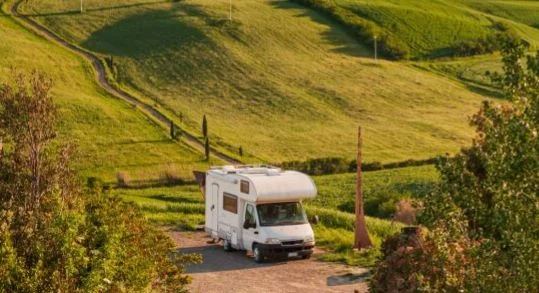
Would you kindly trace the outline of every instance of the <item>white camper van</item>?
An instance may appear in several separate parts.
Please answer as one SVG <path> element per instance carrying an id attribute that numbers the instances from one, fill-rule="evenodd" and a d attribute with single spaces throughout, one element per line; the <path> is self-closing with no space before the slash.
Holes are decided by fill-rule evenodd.
<path id="1" fill-rule="evenodd" d="M 281 257 L 295 257 L 310 258 L 315 242 L 314 235 L 301 203 L 303 199 L 315 198 L 317 191 L 316 186 L 310 177 L 302 173 L 293 171 L 283 171 L 277 167 L 263 166 L 233 166 L 215 167 L 205 173 L 200 174 L 197 179 L 203 188 L 205 196 L 205 231 L 216 241 L 222 241 L 225 251 L 236 249 L 251 251 L 256 262 L 261 262 L 266 258 Z"/>

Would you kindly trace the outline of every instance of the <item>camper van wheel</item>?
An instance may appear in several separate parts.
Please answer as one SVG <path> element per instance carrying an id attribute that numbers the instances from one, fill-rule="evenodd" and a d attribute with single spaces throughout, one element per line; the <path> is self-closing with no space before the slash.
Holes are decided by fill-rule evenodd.
<path id="1" fill-rule="evenodd" d="M 223 245 L 224 251 L 228 252 L 231 251 L 232 251 L 232 247 L 230 241 L 226 239 L 223 240 Z"/>
<path id="2" fill-rule="evenodd" d="M 264 257 L 261 250 L 258 246 L 259 245 L 254 245 L 253 248 L 253 255 L 255 262 L 260 263 L 264 261 Z"/>

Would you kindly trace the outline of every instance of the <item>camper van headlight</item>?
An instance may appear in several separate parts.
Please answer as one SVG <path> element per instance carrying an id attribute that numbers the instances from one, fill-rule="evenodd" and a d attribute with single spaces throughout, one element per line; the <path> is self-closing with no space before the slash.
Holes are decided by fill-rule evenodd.
<path id="1" fill-rule="evenodd" d="M 275 238 L 269 238 L 266 240 L 266 244 L 281 244 L 281 241 L 279 239 Z"/>
<path id="2" fill-rule="evenodd" d="M 307 245 L 314 244 L 314 237 L 311 235 L 307 236 L 306 236 L 303 241 L 305 242 L 303 243 Z"/>

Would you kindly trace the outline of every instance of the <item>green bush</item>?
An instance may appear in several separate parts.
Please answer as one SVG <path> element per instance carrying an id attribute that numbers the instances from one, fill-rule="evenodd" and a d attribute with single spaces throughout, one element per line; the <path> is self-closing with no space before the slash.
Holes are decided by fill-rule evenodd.
<path id="1" fill-rule="evenodd" d="M 516 33 L 509 31 L 504 31 L 473 40 L 466 40 L 459 43 L 453 48 L 454 56 L 469 56 L 494 53 L 501 50 L 504 43 L 508 41 L 513 41 L 517 39 Z"/>
<path id="2" fill-rule="evenodd" d="M 149 224 L 134 206 L 102 192 L 103 188 L 97 178 L 90 178 L 86 189 L 81 188 L 70 165 L 70 148 L 54 143 L 56 110 L 49 93 L 53 83 L 42 74 L 35 73 L 28 77 L 16 74 L 13 84 L 0 84 L 0 137 L 8 146 L 0 155 L 0 292 L 127 292 L 158 291 L 185 292 L 190 278 L 183 273 L 182 264 L 200 260 L 197 255 L 180 255 L 171 239 Z"/>
<path id="3" fill-rule="evenodd" d="M 391 218 L 396 212 L 398 202 L 403 199 L 408 199 L 408 196 L 388 187 L 386 188 L 369 189 L 369 192 L 364 194 L 364 211 L 366 215 L 379 218 Z M 350 213 L 355 213 L 355 198 L 345 202 L 338 206 L 339 210 Z"/>
<path id="4" fill-rule="evenodd" d="M 306 173 L 310 175 L 318 175 L 339 174 L 343 173 L 356 172 L 357 168 L 357 164 L 356 160 L 349 161 L 343 158 L 328 157 L 330 158 L 318 158 L 305 161 L 296 161 L 284 162 L 278 165 L 282 168 L 291 170 L 295 170 Z M 430 159 L 418 160 L 410 159 L 405 161 L 383 164 L 380 162 L 366 162 L 362 163 L 362 171 L 375 171 L 385 169 L 401 168 L 411 166 L 420 166 L 429 164 L 433 164 L 437 162 L 437 158 L 428 158 Z"/>
<path id="5" fill-rule="evenodd" d="M 485 101 L 479 112 L 470 120 L 476 128 L 476 137 L 470 147 L 453 157 L 445 157 L 437 164 L 442 178 L 435 191 L 425 198 L 423 219 L 431 231 L 423 244 L 416 249 L 403 246 L 384 258 L 371 281 L 371 292 L 387 292 L 388 276 L 393 275 L 394 284 L 406 284 L 408 288 L 396 290 L 444 292 L 539 292 L 539 278 L 537 272 L 539 265 L 539 196 L 539 52 L 534 56 L 526 56 L 527 47 L 524 43 L 512 41 L 503 45 L 504 76 L 495 76 L 494 81 L 498 83 L 512 103 L 497 105 L 490 101 Z"/>

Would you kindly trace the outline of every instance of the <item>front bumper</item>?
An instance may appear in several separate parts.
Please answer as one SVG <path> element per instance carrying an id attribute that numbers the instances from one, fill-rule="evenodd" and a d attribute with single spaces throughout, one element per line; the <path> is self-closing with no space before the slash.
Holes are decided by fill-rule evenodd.
<path id="1" fill-rule="evenodd" d="M 264 256 L 270 258 L 285 258 L 297 256 L 302 257 L 310 256 L 313 252 L 314 244 L 306 244 L 303 243 L 299 244 L 288 245 L 280 244 L 258 244 L 261 251 Z"/>

